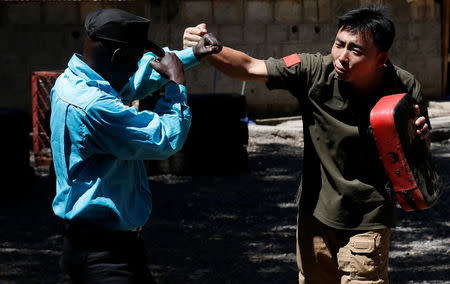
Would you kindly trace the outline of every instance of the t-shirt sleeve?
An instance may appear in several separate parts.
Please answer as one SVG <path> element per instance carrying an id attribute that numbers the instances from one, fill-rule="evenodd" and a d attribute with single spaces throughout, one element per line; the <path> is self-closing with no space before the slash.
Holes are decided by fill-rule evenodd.
<path id="1" fill-rule="evenodd" d="M 303 77 L 301 65 L 302 65 L 302 59 L 300 54 L 294 54 L 287 56 L 280 59 L 270 58 L 264 61 L 265 62 L 268 74 L 268 80 L 266 84 L 269 90 L 278 89 L 291 89 L 294 85 L 299 83 L 299 80 Z"/>
<path id="2" fill-rule="evenodd" d="M 324 63 L 323 56 L 319 54 L 314 54 L 300 53 L 298 54 L 292 54 L 279 59 L 270 58 L 264 61 L 265 62 L 268 74 L 268 80 L 266 84 L 270 90 L 277 89 L 285 89 L 290 91 L 294 94 L 298 94 L 299 90 L 307 90 L 318 77 L 322 74 Z"/>

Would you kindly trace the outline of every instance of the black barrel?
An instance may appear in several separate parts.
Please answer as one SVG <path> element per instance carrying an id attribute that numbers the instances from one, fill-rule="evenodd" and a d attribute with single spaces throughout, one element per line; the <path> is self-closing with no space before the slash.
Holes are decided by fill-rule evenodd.
<path id="1" fill-rule="evenodd" d="M 188 94 L 188 101 L 192 114 L 192 123 L 190 131 L 185 144 L 181 151 L 165 161 L 148 161 L 148 170 L 149 174 L 171 173 L 185 175 L 230 175 L 243 173 L 248 171 L 248 158 L 247 154 L 248 134 L 247 122 L 243 121 L 246 116 L 246 104 L 245 97 L 239 94 L 227 93 L 214 94 Z"/>
<path id="2" fill-rule="evenodd" d="M 3 168 L 0 172 L 0 179 L 2 182 L 2 197 L 7 198 L 25 196 L 34 190 L 34 173 L 33 169 L 30 165 L 30 159 L 31 141 L 30 137 L 31 127 L 31 120 L 27 114 L 19 110 L 9 109 L 0 109 L 0 129 L 1 133 L 0 146 L 0 153 L 3 163 Z"/>

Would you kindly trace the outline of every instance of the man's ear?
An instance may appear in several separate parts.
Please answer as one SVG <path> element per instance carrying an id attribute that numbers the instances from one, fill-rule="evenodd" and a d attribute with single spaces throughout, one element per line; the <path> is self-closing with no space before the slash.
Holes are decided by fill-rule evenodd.
<path id="1" fill-rule="evenodd" d="M 111 56 L 111 64 L 118 63 L 116 62 L 120 61 L 121 52 L 122 52 L 121 48 L 118 48 L 114 50 Z"/>
<path id="2" fill-rule="evenodd" d="M 377 68 L 379 68 L 383 66 L 384 66 L 384 65 L 388 59 L 389 55 L 388 52 L 379 52 L 379 54 L 377 56 Z"/>

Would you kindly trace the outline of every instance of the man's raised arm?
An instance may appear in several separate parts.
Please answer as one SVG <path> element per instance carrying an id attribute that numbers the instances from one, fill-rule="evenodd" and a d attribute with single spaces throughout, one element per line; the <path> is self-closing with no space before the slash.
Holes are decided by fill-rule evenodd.
<path id="1" fill-rule="evenodd" d="M 224 46 L 220 53 L 209 56 L 205 58 L 205 61 L 212 65 L 221 72 L 230 77 L 244 81 L 259 81 L 266 82 L 268 78 L 267 69 L 263 60 L 253 58 L 242 52 Z M 183 36 L 183 48 L 194 46 L 201 40 L 207 40 L 207 37 L 202 38 L 203 35 L 207 33 L 206 24 L 200 24 L 195 27 L 189 27 L 185 29 Z"/>

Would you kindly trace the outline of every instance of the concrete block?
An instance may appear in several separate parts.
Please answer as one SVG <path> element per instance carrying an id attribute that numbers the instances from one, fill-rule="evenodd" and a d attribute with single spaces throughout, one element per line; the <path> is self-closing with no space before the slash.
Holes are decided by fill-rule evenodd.
<path id="1" fill-rule="evenodd" d="M 410 10 L 409 8 L 410 14 L 410 18 L 413 20 L 418 20 L 423 19 L 425 18 L 425 14 L 426 8 L 425 0 L 416 0 L 411 2 L 410 3 Z"/>
<path id="2" fill-rule="evenodd" d="M 425 72 L 424 71 L 426 67 L 426 62 L 427 61 L 418 59 L 416 55 L 413 54 L 409 54 L 406 60 L 403 65 L 399 64 L 398 66 L 406 70 L 416 76 L 416 77 L 423 85 L 422 81 L 423 75 Z"/>
<path id="3" fill-rule="evenodd" d="M 53 51 L 52 53 L 40 54 L 34 54 L 29 56 L 29 65 L 32 71 L 47 70 L 56 70 L 61 69 L 66 67 L 67 65 L 65 64 L 61 66 L 57 64 L 65 61 L 67 62 L 69 58 L 64 58 L 64 60 L 62 60 L 61 55 L 61 51 Z"/>
<path id="4" fill-rule="evenodd" d="M 318 0 L 318 20 L 321 22 L 329 22 L 331 19 L 332 21 L 331 10 L 331 4 L 330 0 Z"/>
<path id="5" fill-rule="evenodd" d="M 442 83 L 441 82 L 442 76 L 436 76 L 436 72 L 441 70 L 440 66 L 434 66 L 436 67 L 432 69 L 434 69 L 437 71 L 432 70 L 427 71 L 429 72 L 423 71 L 425 72 L 420 73 L 419 78 L 420 76 L 420 82 L 422 86 L 423 91 L 424 90 L 429 89 L 427 90 L 438 89 L 440 88 Z M 430 93 L 432 92 L 428 91 L 426 92 Z"/>
<path id="6" fill-rule="evenodd" d="M 368 6 L 372 4 L 375 4 L 379 1 L 377 0 L 360 0 L 360 6 L 363 7 Z"/>
<path id="7" fill-rule="evenodd" d="M 274 16 L 276 21 L 282 23 L 297 23 L 301 22 L 302 18 L 301 13 L 301 5 L 300 1 L 296 0 L 292 0 L 288 1 L 275 1 L 274 8 L 275 9 Z"/>
<path id="8" fill-rule="evenodd" d="M 283 44 L 268 43 L 265 47 L 265 51 L 264 54 L 266 54 L 265 58 L 272 57 L 276 58 L 280 58 L 283 56 L 284 56 L 282 52 L 282 47 L 285 45 Z"/>
<path id="9" fill-rule="evenodd" d="M 7 24 L 41 24 L 41 3 L 32 2 L 28 2 L 24 3 L 20 2 L 18 3 L 9 3 L 6 9 L 7 17 Z"/>
<path id="10" fill-rule="evenodd" d="M 424 97 L 430 100 L 440 100 L 444 97 L 442 97 L 442 93 L 441 88 L 423 88 L 422 91 L 424 95 Z"/>
<path id="11" fill-rule="evenodd" d="M 396 33 L 394 41 L 402 41 L 409 42 L 410 35 L 409 28 L 409 22 L 394 22 Z"/>
<path id="12" fill-rule="evenodd" d="M 303 42 L 303 41 L 307 42 L 316 41 L 314 42 L 320 41 L 321 37 L 320 32 L 321 30 L 320 25 L 316 24 L 308 23 L 304 23 L 306 24 L 301 24 L 299 27 L 299 40 Z"/>
<path id="13" fill-rule="evenodd" d="M 243 24 L 243 0 L 230 0 L 226 1 L 214 0 L 213 3 L 213 9 L 214 19 L 216 24 Z"/>
<path id="14" fill-rule="evenodd" d="M 170 38 L 170 25 L 168 24 L 158 24 L 150 22 L 149 33 L 149 38 L 156 43 L 162 46 L 165 46 L 169 44 Z M 182 35 L 179 36 L 182 37 Z"/>
<path id="15" fill-rule="evenodd" d="M 13 31 L 11 27 L 2 27 L 4 26 L 0 27 L 0 34 L 2 38 L 7 39 L 11 39 L 2 41 L 2 44 L 0 44 L 0 54 L 3 53 L 7 52 L 15 48 L 15 44 L 19 42 L 17 38 L 14 38 L 18 36 L 18 32 L 14 31 Z"/>
<path id="16" fill-rule="evenodd" d="M 288 41 L 289 35 L 291 30 L 289 25 L 272 24 L 267 26 L 267 39 L 268 43 L 282 43 Z"/>
<path id="17" fill-rule="evenodd" d="M 389 14 L 393 16 L 391 18 L 397 28 L 398 23 L 408 23 L 411 21 L 410 12 L 410 6 L 407 1 L 394 1 L 386 3 L 386 4 Z"/>
<path id="18" fill-rule="evenodd" d="M 213 18 L 212 1 L 183 1 L 182 4 L 181 13 L 183 18 L 183 22 L 187 24 L 196 24 L 204 22 L 205 23 L 213 23 Z"/>
<path id="19" fill-rule="evenodd" d="M 84 23 L 84 21 L 80 21 L 80 9 L 79 3 L 73 2 L 45 2 L 41 5 L 43 5 L 45 21 L 46 24 L 67 25 L 78 25 Z"/>
<path id="20" fill-rule="evenodd" d="M 440 20 L 440 12 L 439 5 L 433 0 L 415 0 L 410 3 L 410 10 L 409 8 L 410 18 L 413 20 Z"/>
<path id="21" fill-rule="evenodd" d="M 30 45 L 24 45 L 27 49 L 30 46 L 35 50 L 46 50 L 46 52 L 50 52 L 56 49 L 60 49 L 61 42 L 63 37 L 62 33 L 57 33 L 45 31 L 40 31 L 30 30 L 28 31 L 20 32 L 21 36 L 21 41 Z M 49 42 L 54 42 L 52 43 L 58 42 L 58 44 L 49 44 Z"/>
<path id="22" fill-rule="evenodd" d="M 214 75 L 215 69 L 207 64 L 202 64 L 186 72 L 186 80 L 189 93 L 195 93 L 199 94 L 204 93 L 212 93 L 214 88 Z"/>
<path id="23" fill-rule="evenodd" d="M 80 53 L 82 53 L 84 41 L 84 37 L 82 36 L 83 32 L 84 29 L 81 27 L 77 29 L 67 29 L 64 33 L 64 47 L 62 52 L 66 54 L 71 54 L 75 52 Z"/>
<path id="24" fill-rule="evenodd" d="M 304 0 L 303 3 L 303 8 L 304 18 L 305 22 L 317 22 L 318 18 L 318 4 L 316 0 Z"/>
<path id="25" fill-rule="evenodd" d="M 326 24 L 322 23 L 324 24 L 319 24 L 314 26 L 314 32 L 319 34 L 319 38 L 320 42 L 333 43 L 336 37 L 337 31 L 337 25 L 331 24 Z"/>
<path id="26" fill-rule="evenodd" d="M 102 1 L 103 3 L 103 8 L 115 8 L 127 11 L 133 14 L 144 17 L 148 17 L 149 15 L 147 7 L 150 5 L 149 1 Z"/>
<path id="27" fill-rule="evenodd" d="M 219 32 L 219 27 L 220 25 L 207 24 L 207 31 L 208 33 L 212 33 L 217 36 L 218 36 Z M 220 37 L 219 40 L 220 42 Z"/>
<path id="28" fill-rule="evenodd" d="M 441 30 L 440 24 L 439 22 L 431 21 L 421 22 L 423 21 L 419 22 L 411 22 L 409 25 L 409 39 L 412 40 L 423 40 L 424 38 L 429 39 L 440 39 L 441 35 L 440 36 Z"/>
<path id="29" fill-rule="evenodd" d="M 246 25 L 244 29 L 244 41 L 245 43 L 254 44 L 260 44 L 265 42 L 266 38 L 266 25 Z"/>
<path id="30" fill-rule="evenodd" d="M 301 46 L 301 52 L 309 53 L 313 53 L 313 54 L 317 53 L 321 53 L 322 55 L 326 55 L 330 53 L 332 45 L 332 42 L 309 42 L 305 43 L 302 43 Z"/>
<path id="31" fill-rule="evenodd" d="M 293 42 L 295 42 L 299 40 L 299 25 L 289 25 L 288 28 L 288 41 Z"/>
<path id="32" fill-rule="evenodd" d="M 301 47 L 301 44 L 297 43 L 295 44 L 284 44 L 282 47 L 282 57 L 290 55 L 296 53 L 300 53 L 304 52 Z"/>
<path id="33" fill-rule="evenodd" d="M 411 45 L 409 41 L 396 39 L 394 41 L 389 53 L 390 53 L 390 58 L 393 60 L 393 64 L 397 64 L 397 62 L 398 62 L 406 60 L 408 54 L 409 53 L 405 52 Z"/>
<path id="34" fill-rule="evenodd" d="M 213 72 L 216 72 L 216 90 L 215 88 L 216 93 L 241 93 L 242 87 L 242 81 L 230 78 L 223 74 L 218 71 L 214 70 Z"/>
<path id="35" fill-rule="evenodd" d="M 256 24 L 267 24 L 273 22 L 273 17 L 272 2 L 268 0 L 262 0 L 260 1 L 247 1 L 246 4 L 245 22 L 247 23 Z"/>
<path id="36" fill-rule="evenodd" d="M 6 72 L 2 72 L 2 76 L 8 76 L 20 70 L 20 67 L 23 67 L 23 63 L 22 65 L 24 59 L 20 53 L 16 52 L 14 53 L 1 53 L 0 56 L 0 68 L 1 68 Z M 8 83 L 6 82 L 8 81 L 3 78 L 2 83 Z"/>
<path id="37" fill-rule="evenodd" d="M 243 29 L 241 25 L 220 25 L 219 28 L 219 33 L 218 33 L 220 41 L 225 45 L 234 44 L 238 44 L 242 43 L 243 39 Z"/>
<path id="38" fill-rule="evenodd" d="M 333 1 L 332 3 L 333 5 L 332 10 L 334 14 L 334 17 L 343 15 L 344 14 L 349 11 L 360 7 L 360 0 L 342 0 L 338 1 Z"/>
<path id="39" fill-rule="evenodd" d="M 27 112 L 30 116 L 31 118 L 31 99 L 25 95 L 27 93 L 22 91 L 21 92 L 11 91 L 11 89 L 5 88 L 3 85 L 1 88 L 0 86 L 0 91 L 2 95 L 0 101 L 0 107 L 2 108 L 6 108 L 20 110 Z"/>
<path id="40" fill-rule="evenodd" d="M 89 13 L 103 8 L 104 4 L 103 3 L 105 2 L 101 2 L 81 1 L 80 4 L 80 10 L 79 15 L 80 13 L 80 20 L 79 18 L 80 23 L 84 23 L 86 17 Z"/>
<path id="41" fill-rule="evenodd" d="M 316 52 L 318 52 L 322 54 L 323 55 L 327 55 L 331 53 L 331 49 L 332 49 L 333 42 L 323 42 L 316 46 L 317 48 Z"/>
<path id="42" fill-rule="evenodd" d="M 167 23 L 167 15 L 168 5 L 164 3 L 166 2 L 160 1 L 153 1 L 149 4 L 148 13 L 149 13 L 148 18 L 150 19 L 152 23 L 158 24 Z"/>
<path id="43" fill-rule="evenodd" d="M 174 50 L 181 49 L 182 49 L 182 39 L 184 31 L 186 27 L 185 25 L 171 24 L 170 27 L 170 35 L 169 42 L 164 43 L 160 43 L 164 46 L 169 46 L 169 48 Z"/>
<path id="44" fill-rule="evenodd" d="M 0 4 L 0 27 L 1 27 L 8 24 L 8 18 L 7 14 L 8 8 L 5 4 Z"/>
<path id="45" fill-rule="evenodd" d="M 260 59 L 265 59 L 271 55 L 266 53 L 266 51 L 265 44 L 246 44 L 244 45 L 235 45 L 235 48 L 240 51 L 247 54 L 252 57 Z"/>
<path id="46" fill-rule="evenodd" d="M 31 79 L 30 75 L 24 72 L 27 70 L 19 70 L 22 72 L 17 72 L 12 74 L 11 79 L 12 79 L 11 82 L 10 82 L 14 89 L 14 91 L 25 93 L 28 89 L 28 85 Z"/>
<path id="47" fill-rule="evenodd" d="M 427 58 L 426 57 L 425 66 L 426 73 L 430 74 L 434 79 L 434 84 L 432 85 L 440 87 L 441 86 L 440 81 L 441 78 L 442 80 L 442 76 L 436 76 L 436 74 L 442 74 L 442 58 L 438 55 L 436 56 L 431 56 Z M 429 81 L 433 82 L 433 79 Z"/>
<path id="48" fill-rule="evenodd" d="M 407 50 L 412 54 L 415 52 L 421 56 L 423 57 L 421 58 L 427 59 L 430 57 L 440 57 L 442 53 L 441 49 L 442 49 L 441 43 L 440 39 L 433 39 L 429 40 L 427 39 L 426 39 L 418 41 L 415 45 L 415 49 L 413 50 L 410 46 Z"/>
<path id="49" fill-rule="evenodd" d="M 439 5 L 433 0 L 426 0 L 425 5 L 426 3 L 425 17 L 428 19 L 434 19 L 438 17 L 440 15 L 439 11 Z"/>

